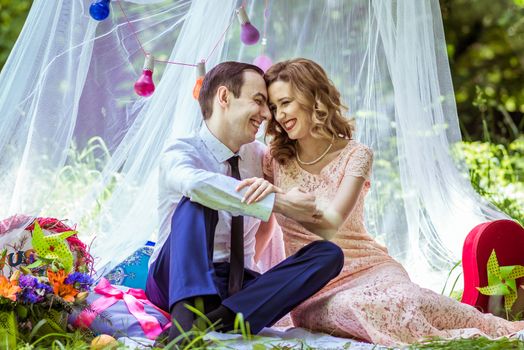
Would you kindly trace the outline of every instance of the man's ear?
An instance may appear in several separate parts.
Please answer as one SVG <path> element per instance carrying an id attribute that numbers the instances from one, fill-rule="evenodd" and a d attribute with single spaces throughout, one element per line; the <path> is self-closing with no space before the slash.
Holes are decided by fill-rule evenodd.
<path id="1" fill-rule="evenodd" d="M 220 106 L 224 108 L 228 106 L 230 99 L 230 92 L 228 88 L 224 86 L 220 86 L 217 90 L 217 95 Z"/>

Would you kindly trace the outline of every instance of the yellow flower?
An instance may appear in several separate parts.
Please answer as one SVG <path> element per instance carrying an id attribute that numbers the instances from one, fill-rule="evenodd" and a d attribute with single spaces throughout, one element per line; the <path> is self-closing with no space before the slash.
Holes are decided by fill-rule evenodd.
<path id="1" fill-rule="evenodd" d="M 85 291 L 83 292 L 79 292 L 77 296 L 76 297 L 76 301 L 78 302 L 82 302 L 86 300 L 89 294 L 89 292 Z"/>
<path id="2" fill-rule="evenodd" d="M 22 290 L 21 289 L 17 284 L 17 280 L 12 282 L 9 280 L 4 276 L 0 276 L 0 296 L 9 299 L 13 301 L 16 301 L 16 293 L 17 293 Z"/>
<path id="3" fill-rule="evenodd" d="M 20 276 L 20 272 L 19 270 L 15 270 L 11 276 L 10 279 L 11 282 L 16 282 L 18 281 Z"/>

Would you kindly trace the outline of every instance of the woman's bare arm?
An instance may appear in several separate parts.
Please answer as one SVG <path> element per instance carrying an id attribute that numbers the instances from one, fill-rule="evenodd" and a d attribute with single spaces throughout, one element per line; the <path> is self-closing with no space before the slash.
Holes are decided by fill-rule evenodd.
<path id="1" fill-rule="evenodd" d="M 334 198 L 326 208 L 318 208 L 323 212 L 318 223 L 312 223 L 300 222 L 305 228 L 327 240 L 331 239 L 335 235 L 339 228 L 349 215 L 354 208 L 360 194 L 365 181 L 364 177 L 357 177 L 349 175 L 346 175 L 341 182 Z"/>

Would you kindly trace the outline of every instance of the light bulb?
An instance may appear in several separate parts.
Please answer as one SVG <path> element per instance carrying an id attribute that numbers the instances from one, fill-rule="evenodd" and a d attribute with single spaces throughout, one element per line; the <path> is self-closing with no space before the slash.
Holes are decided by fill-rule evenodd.
<path id="1" fill-rule="evenodd" d="M 139 78 L 134 85 L 134 89 L 136 93 L 140 96 L 147 97 L 153 94 L 155 87 L 152 77 L 153 73 L 154 63 L 154 56 L 148 53 L 146 56 L 142 74 Z"/>
<path id="2" fill-rule="evenodd" d="M 202 61 L 198 63 L 197 68 L 197 77 L 193 90 L 193 96 L 195 100 L 198 100 L 200 92 L 206 72 L 205 65 L 205 61 Z"/>
<path id="3" fill-rule="evenodd" d="M 92 18 L 96 20 L 101 21 L 105 19 L 109 16 L 110 11 L 110 7 L 109 6 L 110 0 L 96 0 L 90 5 L 89 12 Z"/>
<path id="4" fill-rule="evenodd" d="M 249 19 L 244 7 L 239 7 L 236 12 L 241 25 L 241 33 L 240 37 L 242 42 L 247 45 L 252 45 L 258 42 L 260 35 L 259 31 L 250 23 Z"/>
<path id="5" fill-rule="evenodd" d="M 264 54 L 262 54 L 255 58 L 255 59 L 253 62 L 253 64 L 257 66 L 265 72 L 273 65 L 271 58 Z"/>

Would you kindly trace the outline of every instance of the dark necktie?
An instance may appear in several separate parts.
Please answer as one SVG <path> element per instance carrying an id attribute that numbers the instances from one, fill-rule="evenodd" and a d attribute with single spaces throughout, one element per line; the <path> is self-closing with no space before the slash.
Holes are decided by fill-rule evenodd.
<path id="1" fill-rule="evenodd" d="M 244 268 L 244 248 L 243 225 L 243 216 L 233 216 L 231 222 L 231 236 L 230 259 L 230 272 L 228 289 L 229 295 L 232 295 L 240 290 L 243 282 Z M 232 174 L 233 177 L 239 180 L 241 180 L 238 165 L 238 156 L 234 156 L 228 159 L 228 161 L 231 166 Z"/>

